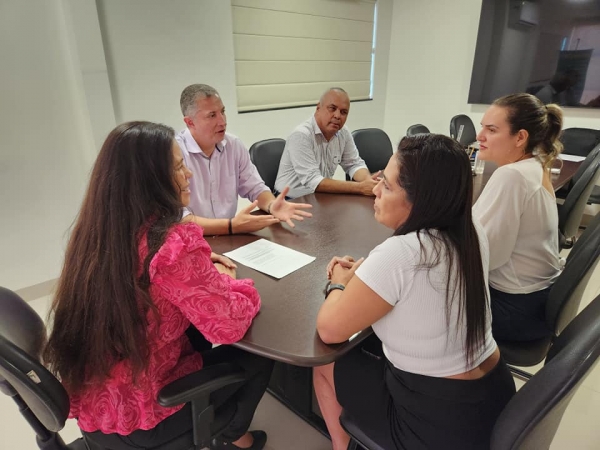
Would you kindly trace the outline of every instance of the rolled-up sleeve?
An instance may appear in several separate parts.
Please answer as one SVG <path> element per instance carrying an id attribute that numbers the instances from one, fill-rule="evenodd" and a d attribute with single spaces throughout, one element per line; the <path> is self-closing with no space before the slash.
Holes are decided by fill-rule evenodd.
<path id="1" fill-rule="evenodd" d="M 256 168 L 250 159 L 249 153 L 245 146 L 237 138 L 234 144 L 236 146 L 235 150 L 239 155 L 238 160 L 239 168 L 238 172 L 239 176 L 238 194 L 242 197 L 246 198 L 252 202 L 264 191 L 270 191 L 260 176 Z"/>
<path id="2" fill-rule="evenodd" d="M 340 165 L 351 179 L 357 171 L 362 168 L 368 169 L 365 162 L 359 155 L 358 150 L 350 133 L 347 129 L 343 128 L 341 132 L 343 133 L 342 137 L 344 145 Z"/>
<path id="3" fill-rule="evenodd" d="M 301 184 L 313 193 L 324 178 L 320 171 L 319 164 L 315 155 L 314 140 L 309 136 L 299 131 L 296 131 L 290 135 L 286 142 L 286 146 L 285 151 L 288 152 L 292 166 Z"/>
<path id="4" fill-rule="evenodd" d="M 160 296 L 177 307 L 183 314 L 205 337 L 209 341 L 216 344 L 229 344 L 239 341 L 247 331 L 260 308 L 260 297 L 251 279 L 233 279 L 227 275 L 219 273 L 210 259 L 210 248 L 203 238 L 200 227 L 194 224 L 185 224 L 174 227 L 161 247 L 152 260 L 149 269 L 152 293 Z"/>

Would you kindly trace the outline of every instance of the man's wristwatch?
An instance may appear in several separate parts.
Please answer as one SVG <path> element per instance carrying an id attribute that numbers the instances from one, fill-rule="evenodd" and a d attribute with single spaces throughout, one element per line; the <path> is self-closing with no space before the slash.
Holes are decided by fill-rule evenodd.
<path id="1" fill-rule="evenodd" d="M 326 287 L 325 292 L 325 297 L 327 297 L 330 293 L 332 291 L 337 289 L 343 291 L 345 288 L 346 287 L 342 284 L 338 284 L 329 282 Z"/>

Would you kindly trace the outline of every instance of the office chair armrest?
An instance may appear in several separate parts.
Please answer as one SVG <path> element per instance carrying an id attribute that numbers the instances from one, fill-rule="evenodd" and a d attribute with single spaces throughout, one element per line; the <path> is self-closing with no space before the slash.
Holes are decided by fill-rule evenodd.
<path id="1" fill-rule="evenodd" d="M 208 396 L 213 392 L 227 386 L 246 381 L 243 370 L 237 365 L 229 363 L 224 363 L 207 367 L 176 380 L 163 387 L 159 392 L 157 400 L 160 405 L 166 407 L 170 407 L 189 402 L 199 397 Z"/>

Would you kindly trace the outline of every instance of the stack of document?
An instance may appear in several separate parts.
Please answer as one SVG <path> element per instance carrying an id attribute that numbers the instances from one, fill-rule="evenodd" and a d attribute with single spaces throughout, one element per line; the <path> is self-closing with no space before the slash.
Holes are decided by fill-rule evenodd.
<path id="1" fill-rule="evenodd" d="M 559 159 L 566 161 L 580 162 L 586 159 L 585 158 L 584 156 L 580 156 L 567 154 L 560 154 L 559 157 Z"/>
<path id="2" fill-rule="evenodd" d="M 273 243 L 265 239 L 261 239 L 224 254 L 226 256 L 239 263 L 273 277 L 279 279 L 289 274 L 314 261 L 316 258 L 278 244 Z"/>

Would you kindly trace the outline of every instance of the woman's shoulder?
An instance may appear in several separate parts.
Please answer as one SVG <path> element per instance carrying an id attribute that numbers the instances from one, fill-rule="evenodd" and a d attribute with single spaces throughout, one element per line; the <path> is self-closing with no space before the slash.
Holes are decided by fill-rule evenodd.
<path id="1" fill-rule="evenodd" d="M 404 235 L 395 235 L 388 238 L 372 250 L 369 256 L 382 257 L 405 261 L 414 259 L 420 253 L 421 243 L 415 231 Z M 423 242 L 427 241 L 429 238 L 424 235 L 422 232 L 420 237 Z"/>
<path id="2" fill-rule="evenodd" d="M 170 265 L 178 261 L 187 254 L 191 253 L 202 252 L 210 255 L 211 249 L 204 237 L 202 228 L 194 223 L 178 223 L 170 227 L 163 243 L 152 260 L 151 267 Z"/>
<path id="3" fill-rule="evenodd" d="M 513 180 L 513 179 L 522 178 L 524 175 L 523 167 L 515 163 L 509 163 L 499 167 L 492 173 L 491 178 L 496 178 L 494 179 L 503 178 Z"/>
<path id="4" fill-rule="evenodd" d="M 517 192 L 530 190 L 532 182 L 535 182 L 532 172 L 529 167 L 521 165 L 518 163 L 511 163 L 499 167 L 494 171 L 484 189 L 484 192 L 494 191 L 494 196 L 496 196 L 501 192 L 502 192 L 504 196 L 509 192 L 515 193 Z M 500 191 L 497 189 L 503 189 Z"/>
<path id="5" fill-rule="evenodd" d="M 500 167 L 492 174 L 492 178 L 502 178 L 511 182 L 516 182 L 520 181 L 524 184 L 528 184 L 532 182 L 536 182 L 541 180 L 542 172 L 542 167 L 540 162 L 535 158 L 528 158 L 528 159 L 504 165 Z"/>
<path id="6" fill-rule="evenodd" d="M 169 230 L 167 234 L 167 239 L 172 236 L 178 236 L 184 239 L 204 239 L 203 234 L 203 230 L 200 226 L 193 222 L 179 222 L 172 225 Z"/>
<path id="7" fill-rule="evenodd" d="M 202 227 L 192 222 L 185 223 L 177 223 L 170 228 L 165 239 L 163 246 L 168 246 L 180 244 L 188 251 L 192 251 L 200 247 L 209 247 L 207 242 L 204 237 Z"/>

